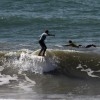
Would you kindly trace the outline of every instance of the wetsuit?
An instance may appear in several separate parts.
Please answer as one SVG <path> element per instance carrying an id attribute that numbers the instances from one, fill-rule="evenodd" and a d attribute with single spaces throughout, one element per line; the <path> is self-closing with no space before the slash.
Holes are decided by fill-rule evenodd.
<path id="1" fill-rule="evenodd" d="M 40 36 L 39 43 L 41 47 L 41 51 L 40 49 L 39 56 L 42 52 L 43 50 L 43 57 L 47 48 L 44 41 L 45 41 L 47 35 L 48 34 L 44 33 Z"/>

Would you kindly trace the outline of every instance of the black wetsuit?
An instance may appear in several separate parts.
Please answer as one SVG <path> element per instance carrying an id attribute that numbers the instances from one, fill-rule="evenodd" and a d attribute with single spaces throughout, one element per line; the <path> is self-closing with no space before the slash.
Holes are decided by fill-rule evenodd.
<path id="1" fill-rule="evenodd" d="M 45 33 L 43 33 L 40 38 L 39 43 L 41 47 L 41 49 L 39 53 L 40 56 L 43 50 L 43 57 L 47 48 L 44 41 L 45 41 L 47 34 Z"/>

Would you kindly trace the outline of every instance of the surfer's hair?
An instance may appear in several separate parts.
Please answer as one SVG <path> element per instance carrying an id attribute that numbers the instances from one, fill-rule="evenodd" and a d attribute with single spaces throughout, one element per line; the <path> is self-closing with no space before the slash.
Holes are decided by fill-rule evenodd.
<path id="1" fill-rule="evenodd" d="M 72 43 L 71 39 L 70 41 L 69 39 L 69 43 Z"/>
<path id="2" fill-rule="evenodd" d="M 45 30 L 45 33 L 49 33 L 49 31 L 47 30 Z"/>

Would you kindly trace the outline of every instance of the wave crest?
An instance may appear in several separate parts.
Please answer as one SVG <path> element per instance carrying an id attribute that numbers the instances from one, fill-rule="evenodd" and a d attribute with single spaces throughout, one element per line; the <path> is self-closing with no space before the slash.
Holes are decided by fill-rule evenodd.
<path id="1" fill-rule="evenodd" d="M 32 72 L 41 74 L 45 72 L 49 72 L 55 70 L 55 69 L 61 73 L 62 74 L 73 77 L 81 77 L 85 78 L 89 77 L 96 78 L 100 76 L 99 74 L 100 70 L 100 55 L 98 55 L 94 53 L 89 53 L 67 50 L 66 51 L 62 50 L 47 50 L 46 55 L 45 57 L 39 56 L 37 56 L 39 50 L 32 52 L 34 51 L 25 50 L 22 50 L 14 52 L 0 53 L 0 62 L 1 66 L 5 69 L 0 70 L 4 73 L 17 73 L 17 74 L 22 72 L 23 71 L 30 71 Z"/>

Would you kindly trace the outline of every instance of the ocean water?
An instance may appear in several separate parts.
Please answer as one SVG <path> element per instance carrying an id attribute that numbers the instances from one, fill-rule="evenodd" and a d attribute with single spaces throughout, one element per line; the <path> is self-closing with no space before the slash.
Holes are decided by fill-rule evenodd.
<path id="1" fill-rule="evenodd" d="M 100 0 L 0 0 L 0 100 L 45 100 L 43 99 L 50 100 L 99 100 L 100 96 L 100 88 L 99 90 L 100 82 L 100 24 Z M 55 34 L 55 37 L 47 37 L 46 42 L 47 48 L 46 57 L 37 56 L 40 49 L 40 45 L 38 43 L 39 37 L 47 28 L 51 34 Z M 83 47 L 78 48 L 62 46 L 68 43 L 69 39 L 73 41 L 78 45 L 82 45 Z M 89 44 L 93 44 L 97 47 L 85 48 L 85 46 Z"/>

